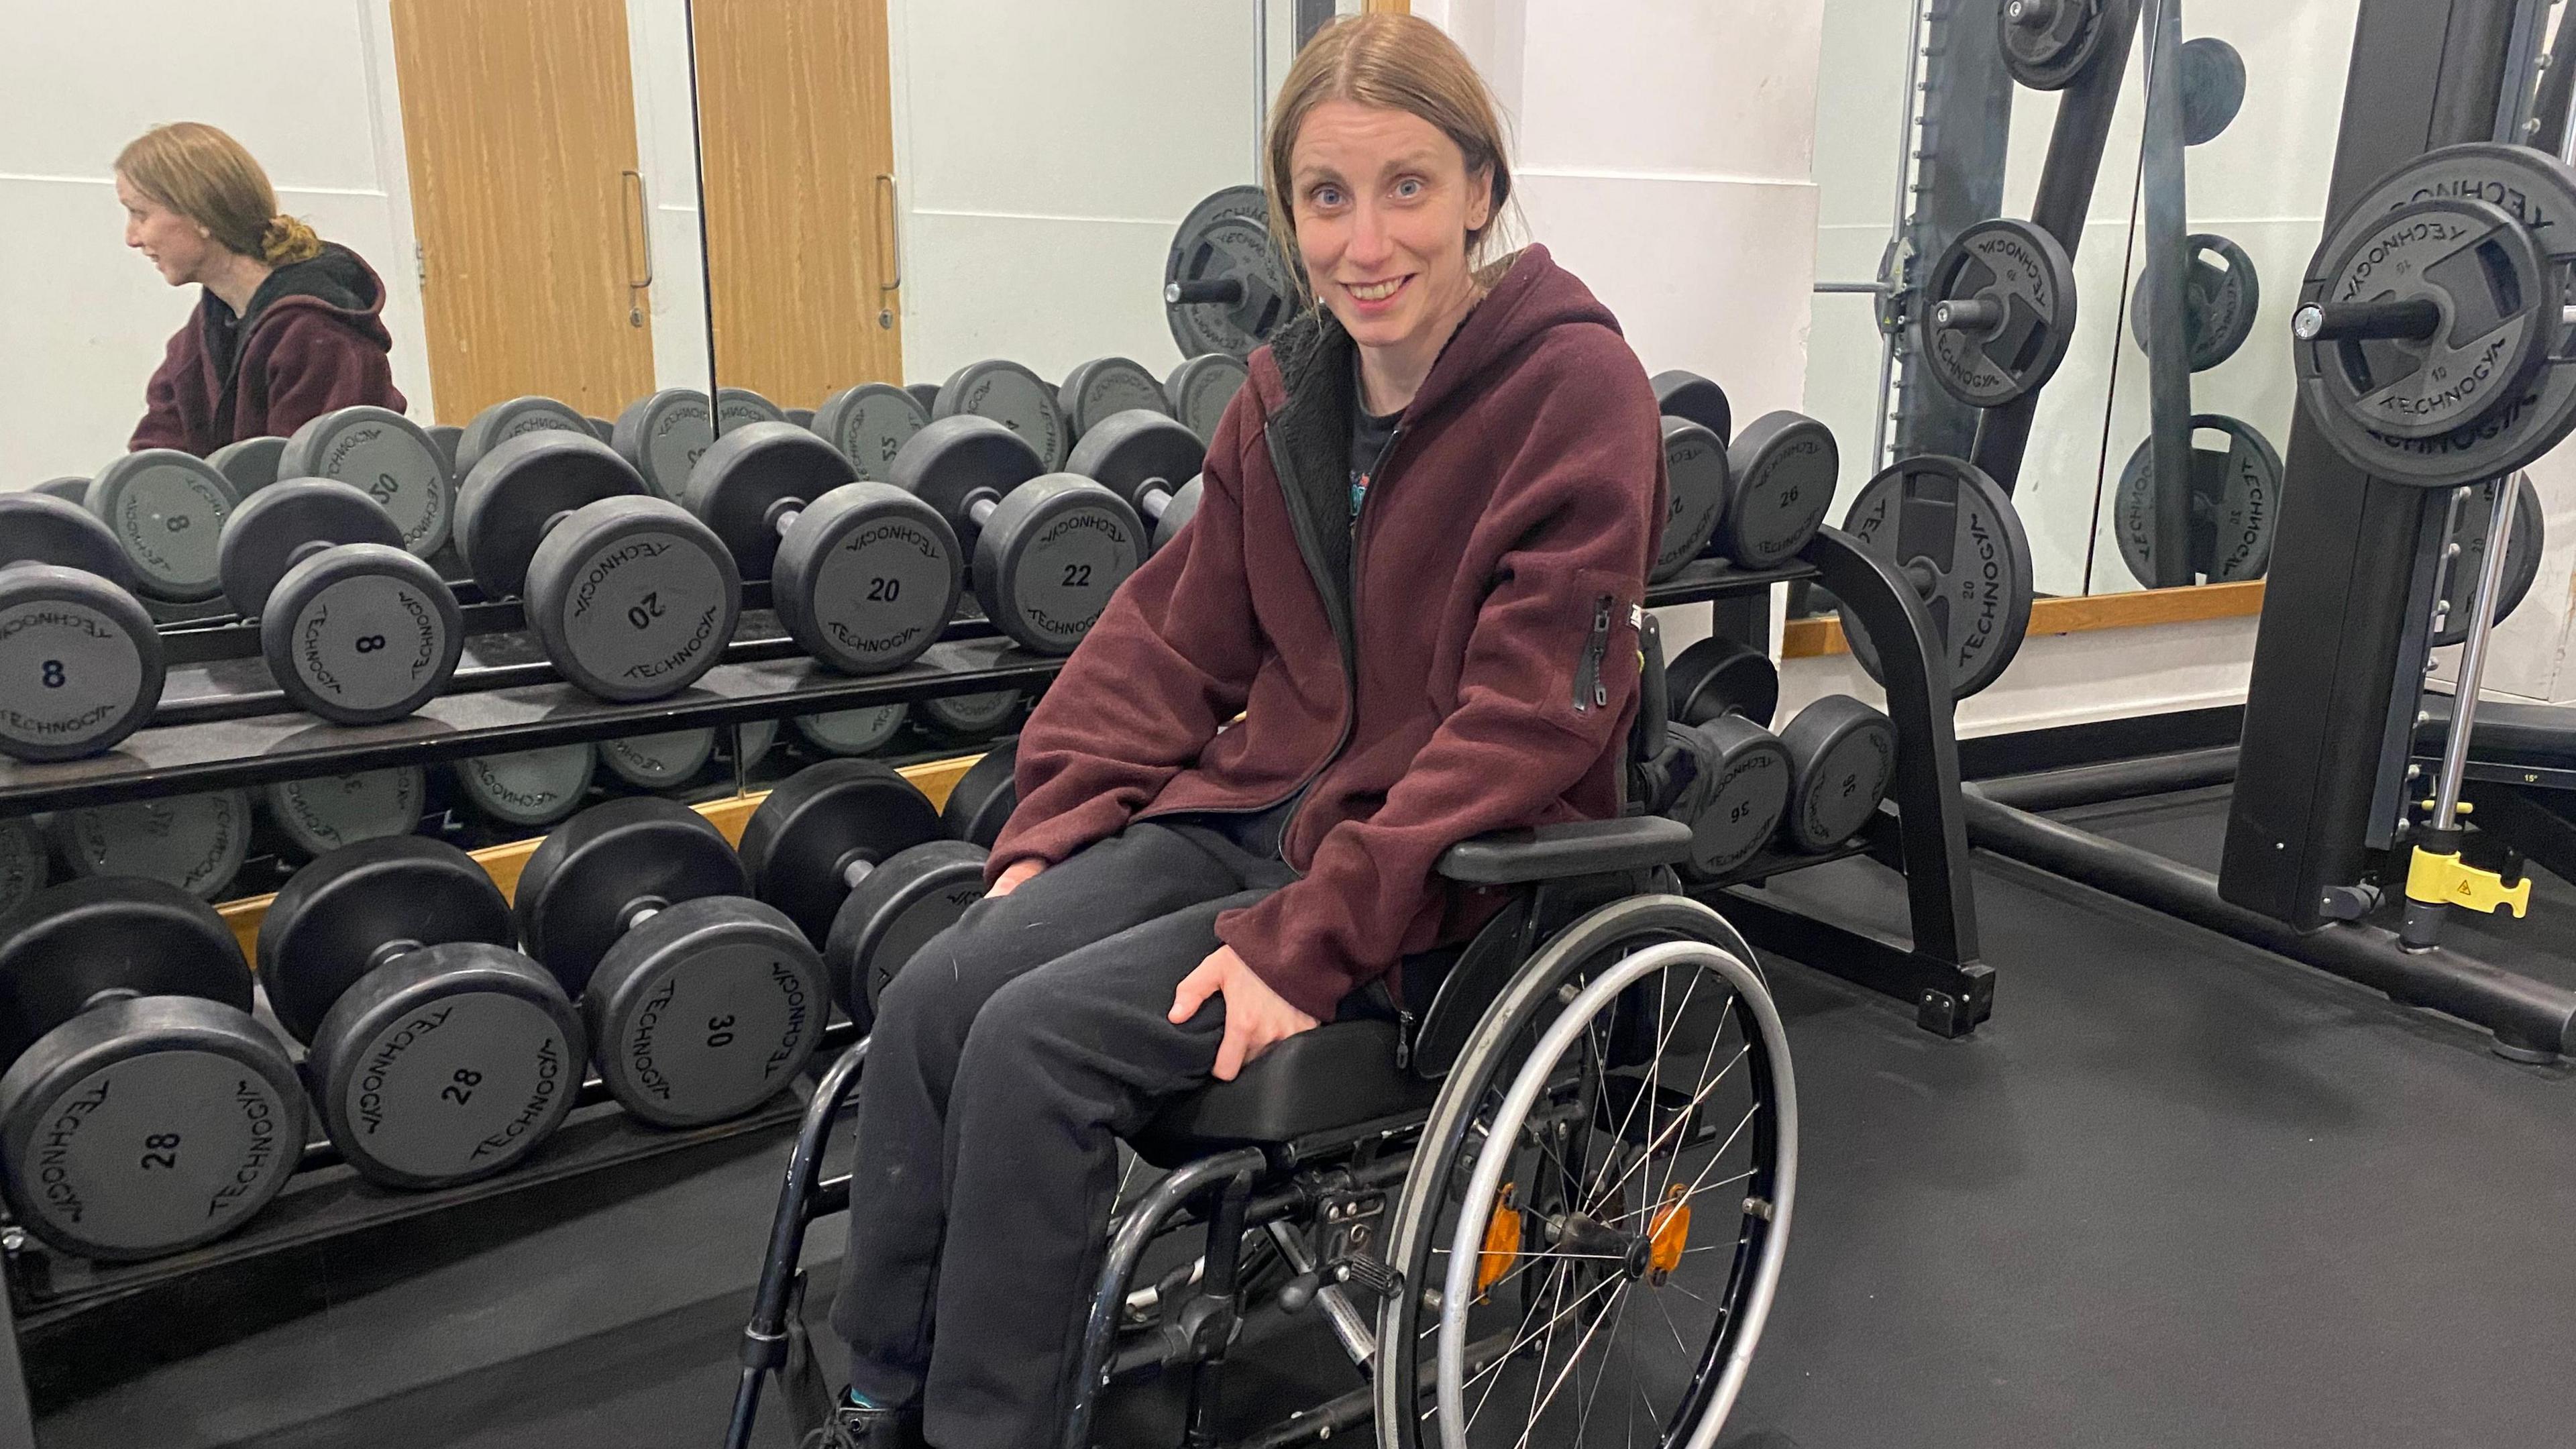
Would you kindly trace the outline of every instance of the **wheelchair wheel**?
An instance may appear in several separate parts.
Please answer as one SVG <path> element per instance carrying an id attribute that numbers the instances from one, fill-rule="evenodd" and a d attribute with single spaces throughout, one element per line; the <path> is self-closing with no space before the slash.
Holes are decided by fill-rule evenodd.
<path id="1" fill-rule="evenodd" d="M 1774 1295 L 1785 1251 L 1796 1176 L 1795 1088 L 1780 1019 L 1732 929 L 1709 908 L 1677 896 L 1638 896 L 1598 909 L 1535 954 L 1484 1015 L 1432 1110 L 1396 1208 L 1387 1248 L 1406 1288 L 1382 1302 L 1375 1390 L 1378 1442 L 1387 1449 L 1481 1449 L 1537 1443 L 1711 1445 L 1739 1391 Z"/>

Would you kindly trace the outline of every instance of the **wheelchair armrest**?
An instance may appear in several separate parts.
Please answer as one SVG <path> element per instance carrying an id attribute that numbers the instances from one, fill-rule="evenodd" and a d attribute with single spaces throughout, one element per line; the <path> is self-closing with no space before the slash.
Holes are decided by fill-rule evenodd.
<path id="1" fill-rule="evenodd" d="M 1651 816 L 1568 823 L 1492 833 L 1454 845 L 1437 865 L 1440 876 L 1465 884 L 1499 886 L 1675 865 L 1688 857 L 1693 837 L 1690 826 L 1669 819 Z"/>

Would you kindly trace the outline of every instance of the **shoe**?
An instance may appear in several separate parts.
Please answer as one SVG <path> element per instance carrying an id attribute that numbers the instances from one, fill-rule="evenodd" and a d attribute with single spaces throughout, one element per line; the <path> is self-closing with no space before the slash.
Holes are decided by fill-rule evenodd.
<path id="1" fill-rule="evenodd" d="M 917 1406 L 885 1408 L 852 1403 L 844 1396 L 837 1398 L 823 1426 L 808 1437 L 803 1449 L 921 1449 L 920 1416 Z"/>

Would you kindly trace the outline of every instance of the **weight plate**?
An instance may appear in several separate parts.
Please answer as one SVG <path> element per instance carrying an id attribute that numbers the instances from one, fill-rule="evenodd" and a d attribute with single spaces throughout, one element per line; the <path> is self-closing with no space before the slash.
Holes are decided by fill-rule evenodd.
<path id="1" fill-rule="evenodd" d="M 636 913 L 702 897 L 739 897 L 747 890 L 748 877 L 736 853 L 712 824 L 690 808 L 655 796 L 615 799 L 584 810 L 546 837 L 529 859 L 516 889 L 513 907 L 523 947 L 570 991 L 580 995 L 601 958 L 628 932 Z M 603 1040 L 592 1022 L 594 1042 Z"/>
<path id="2" fill-rule="evenodd" d="M 664 389 L 631 403 L 620 415 L 613 430 L 614 451 L 629 462 L 655 495 L 675 501 L 684 496 L 692 468 L 715 439 L 712 404 L 704 393 L 689 389 Z"/>
<path id="3" fill-rule="evenodd" d="M 2063 90 L 2083 75 L 2100 52 L 2106 33 L 2099 0 L 2007 0 L 1999 12 L 2001 49 L 2006 69 L 2025 86 L 2042 91 Z"/>
<path id="4" fill-rule="evenodd" d="M 165 651 L 151 617 L 130 593 L 93 574 L 63 567 L 21 562 L 0 568 L 0 753 L 30 761 L 71 759 L 109 750 L 148 721 L 160 698 L 165 672 Z M 25 520 L 28 509 L 0 509 L 0 533 Z M 41 503 L 69 511 L 59 500 L 27 498 L 7 502 Z"/>
<path id="5" fill-rule="evenodd" d="M 1800 554 L 1822 525 L 1835 491 L 1839 467 L 1838 446 L 1825 424 L 1795 412 L 1771 412 L 1748 425 L 1728 449 L 1733 493 L 1714 535 L 1714 550 L 1748 569 L 1781 565 Z"/>
<path id="6" fill-rule="evenodd" d="M 739 616 L 740 578 L 731 554 L 713 532 L 680 506 L 658 498 L 627 497 L 585 505 L 547 533 L 528 566 L 525 613 L 547 654 L 566 679 L 602 699 L 629 702 L 667 697 L 692 685 L 721 658 Z"/>
<path id="7" fill-rule="evenodd" d="M 935 729 L 952 738 L 963 740 L 984 739 L 1005 730 L 1012 724 L 1023 701 L 1023 695 L 1014 689 L 971 694 L 932 696 L 919 702 L 925 720 Z"/>
<path id="8" fill-rule="evenodd" d="M 1925 456 L 1898 462 L 1871 480 L 1854 500 L 1843 525 L 1859 545 L 1912 584 L 1924 602 L 1933 632 L 1930 644 L 1944 655 L 1955 698 L 1971 695 L 1993 683 L 2009 665 L 2026 634 L 2033 597 L 2031 550 L 2009 496 L 1978 468 L 1955 458 Z M 1841 621 L 1853 655 L 1875 679 L 1880 677 L 1879 652 L 1855 612 L 1846 607 Z"/>
<path id="9" fill-rule="evenodd" d="M 527 395 L 494 404 L 478 413 L 461 431 L 455 451 L 455 473 L 468 473 L 493 447 L 511 438 L 542 431 L 591 432 L 589 420 L 571 405 L 545 396 Z"/>
<path id="10" fill-rule="evenodd" d="M 348 544 L 319 551 L 293 566 L 270 595 L 260 626 L 262 653 L 278 685 L 297 706 L 342 725 L 376 723 L 408 716 L 444 691 L 458 664 L 466 631 L 460 607 L 433 567 L 399 548 L 372 544 Z"/>
<path id="11" fill-rule="evenodd" d="M 1650 381 L 1661 414 L 1668 417 L 1679 417 L 1700 424 L 1724 442 L 1733 438 L 1731 403 L 1718 384 L 1698 374 L 1683 370 L 1668 370 L 1657 374 Z"/>
<path id="12" fill-rule="evenodd" d="M 872 870 L 916 846 L 944 838 L 938 813 L 917 787 L 892 768 L 863 760 L 831 760 L 805 768 L 773 789 L 746 824 L 739 849 L 754 895 L 782 911 L 817 945 L 822 944 L 853 884 L 848 877 L 860 866 Z"/>
<path id="13" fill-rule="evenodd" d="M 910 705 L 900 702 L 794 717 L 790 722 L 796 733 L 815 749 L 833 756 L 857 756 L 875 753 L 893 743 L 908 717 Z"/>
<path id="14" fill-rule="evenodd" d="M 239 496 L 245 498 L 278 480 L 281 458 L 287 439 L 271 436 L 257 436 L 230 443 L 209 454 L 207 460 L 232 482 Z"/>
<path id="15" fill-rule="evenodd" d="M 820 955 L 782 912 L 748 897 L 688 899 L 654 914 L 621 937 L 602 959 L 582 1000 L 596 1063 L 612 1096 L 638 1117 L 658 1125 L 683 1128 L 744 1114 L 786 1087 L 811 1057 L 829 1017 L 829 985 Z"/>
<path id="16" fill-rule="evenodd" d="M 1966 228 L 1941 255 L 1928 275 L 1918 318 L 1918 348 L 1925 367 L 1946 392 L 1971 407 L 1994 409 L 2036 392 L 2055 373 L 2070 345 L 2077 319 L 2077 289 L 2070 259 L 2054 237 L 2027 222 L 1998 218 Z"/>
<path id="17" fill-rule="evenodd" d="M 310 1043 L 335 1001 L 394 951 L 466 941 L 508 946 L 515 940 L 511 907 L 484 868 L 458 848 L 428 837 L 405 835 L 367 840 L 333 850 L 297 871 L 277 894 L 261 921 L 255 944 L 257 967 L 265 994 L 281 1025 L 297 1040 Z"/>
<path id="18" fill-rule="evenodd" d="M 2191 571 L 2199 582 L 2235 582 L 2261 577 L 2267 567 L 2279 514 L 2283 463 L 2268 439 L 2250 425 L 2224 415 L 2204 414 L 2193 417 Z M 2141 442 L 2124 467 L 2114 500 L 2121 551 L 2134 576 L 2147 587 L 2157 587 L 2153 438 Z M 2203 446 L 2203 435 L 2215 433 L 2220 447 Z"/>
<path id="19" fill-rule="evenodd" d="M 265 787 L 264 798 L 269 816 L 297 849 L 315 858 L 345 846 L 378 839 L 407 836 L 417 829 L 426 805 L 426 773 L 417 765 L 343 775 L 275 782 Z"/>
<path id="20" fill-rule="evenodd" d="M 92 574 L 132 592 L 140 584 L 133 563 L 111 528 L 79 504 L 31 491 L 0 495 L 0 566 L 25 563 L 51 565 Z"/>
<path id="21" fill-rule="evenodd" d="M 543 431 L 508 440 L 488 453 L 459 487 L 456 537 L 465 565 L 488 599 L 497 600 L 521 594 L 531 559 L 556 519 L 602 499 L 648 495 L 643 478 L 624 458 L 584 434 Z"/>
<path id="22" fill-rule="evenodd" d="M 446 467 L 450 478 L 461 482 L 463 472 L 456 465 L 456 450 L 462 434 L 462 427 L 442 424 L 429 426 L 423 430 L 431 439 Z"/>
<path id="23" fill-rule="evenodd" d="M 216 899 L 231 883 L 247 856 L 251 822 L 249 799 L 243 791 L 230 790 L 77 808 L 56 814 L 53 824 L 56 848 L 74 875 L 138 877 L 179 887 L 204 900 Z"/>
<path id="24" fill-rule="evenodd" d="M 1714 636 L 1693 643 L 1668 665 L 1666 672 L 1669 720 L 1701 725 L 1731 713 L 1767 728 L 1775 715 L 1779 694 L 1778 669 L 1766 654 L 1736 640 Z"/>
<path id="25" fill-rule="evenodd" d="M 127 454 L 111 463 L 92 480 L 84 501 L 89 511 L 107 523 L 134 568 L 138 587 L 155 599 L 183 603 L 213 599 L 221 592 L 216 563 L 220 534 L 238 500 L 238 492 L 226 477 L 204 461 L 173 449 L 148 449 Z"/>
<path id="26" fill-rule="evenodd" d="M 389 514 L 352 485 L 317 479 L 296 479 L 242 501 L 223 530 L 218 549 L 218 578 L 226 598 L 244 618 L 260 616 L 279 580 L 316 546 L 371 543 L 400 548 L 402 533 Z"/>
<path id="27" fill-rule="evenodd" d="M 1778 830 L 1790 800 L 1792 770 L 1789 749 L 1766 729 L 1740 716 L 1724 715 L 1702 724 L 1677 726 L 1702 737 L 1705 751 L 1698 760 L 1704 785 L 1692 791 L 1694 811 L 1684 822 L 1692 827 L 1692 848 L 1683 873 L 1695 883 L 1710 883 L 1729 876 L 1757 856 Z"/>
<path id="28" fill-rule="evenodd" d="M 91 478 L 80 475 L 68 475 L 44 481 L 31 487 L 27 492 L 79 505 L 84 502 Z"/>
<path id="29" fill-rule="evenodd" d="M 1171 406 L 1161 381 L 1134 360 L 1116 356 L 1093 359 L 1077 365 L 1066 377 L 1058 392 L 1058 403 L 1077 442 L 1103 420 L 1122 412 L 1141 409 L 1169 416 Z"/>
<path id="30" fill-rule="evenodd" d="M 1000 360 L 989 360 L 962 367 L 941 387 L 933 421 L 963 416 L 983 417 L 999 423 L 1029 443 L 1049 471 L 1060 467 L 1070 448 L 1070 436 L 1065 417 L 1057 400 L 1058 390 L 1021 364 Z"/>
<path id="31" fill-rule="evenodd" d="M 869 383 L 837 391 L 814 412 L 811 429 L 840 452 L 862 480 L 884 481 L 888 476 L 893 459 L 907 441 L 931 420 L 929 411 L 909 390 L 886 383 Z"/>
<path id="32" fill-rule="evenodd" d="M 1654 582 L 1667 581 L 1702 555 L 1717 527 L 1733 487 L 1726 447 L 1711 430 L 1687 419 L 1667 415 L 1660 420 L 1668 480 L 1667 508 L 1649 578 Z"/>
<path id="33" fill-rule="evenodd" d="M 727 434 L 739 427 L 758 422 L 786 422 L 785 413 L 766 397 L 753 390 L 735 387 L 721 387 L 715 392 L 718 434 Z"/>
<path id="34" fill-rule="evenodd" d="M 600 741 L 601 758 L 612 774 L 631 786 L 647 789 L 664 789 L 683 784 L 695 777 L 705 766 L 714 752 L 716 732 L 712 727 Z"/>
<path id="35" fill-rule="evenodd" d="M 772 567 L 772 600 L 783 624 L 804 651 L 833 668 L 856 675 L 888 671 L 912 662 L 937 641 L 956 610 L 963 586 L 960 553 L 953 530 L 932 506 L 889 483 L 861 482 L 832 489 L 805 509 L 782 542 Z"/>
<path id="36" fill-rule="evenodd" d="M 1167 324 L 1183 357 L 1222 352 L 1242 360 L 1264 343 L 1295 306 L 1288 270 L 1270 231 L 1268 198 L 1261 187 L 1246 185 L 1220 189 L 1199 202 L 1183 220 L 1168 251 L 1165 272 Z M 1239 284 L 1239 295 L 1229 301 L 1201 303 L 1172 300 L 1174 286 L 1229 282 Z"/>
<path id="37" fill-rule="evenodd" d="M 989 851 L 1016 806 L 1016 740 L 1002 741 L 975 762 L 957 782 L 942 809 L 942 823 L 952 837 Z"/>
<path id="38" fill-rule="evenodd" d="M 2213 234 L 2195 234 L 2188 239 L 2189 258 L 2185 270 L 2185 350 L 2191 372 L 2206 372 L 2232 357 L 2252 333 L 2260 308 L 2259 280 L 2251 258 L 2232 240 Z M 2146 329 L 2146 281 L 2142 279 L 2131 301 L 2132 334 L 2142 351 L 2150 351 Z"/>
<path id="39" fill-rule="evenodd" d="M 2474 428 L 2513 405 L 2560 330 L 2551 317 L 2523 302 L 2546 288 L 2553 275 L 2528 230 L 2499 205 L 2466 197 L 2425 199 L 2397 209 L 2363 232 L 2343 231 L 2324 271 L 2327 302 L 2427 301 L 2438 307 L 2439 325 L 2431 337 L 2311 342 L 2298 349 L 2316 363 L 2313 376 L 2303 362 L 2302 381 L 2345 419 L 2393 439 L 2424 440 Z"/>
<path id="40" fill-rule="evenodd" d="M 2436 647 L 2465 643 L 2469 631 L 2470 603 L 2482 573 L 2492 505 L 2492 484 L 2474 486 L 2463 501 L 2449 538 L 2459 551 L 2453 556 L 2447 594 L 2456 602 L 2430 640 Z M 2501 590 L 2493 606 L 2493 620 L 2499 624 L 2510 615 L 2528 593 L 2538 575 L 2545 542 L 2545 517 L 2540 496 L 2527 474 L 2515 476 L 2515 514 Z"/>
<path id="41" fill-rule="evenodd" d="M 569 815 L 581 804 L 597 763 L 594 746 L 586 741 L 568 745 L 458 760 L 455 767 L 459 784 L 469 802 L 487 816 L 505 825 L 524 827 L 547 826 Z"/>
<path id="42" fill-rule="evenodd" d="M 829 491 L 855 479 L 850 462 L 827 441 L 788 422 L 755 422 L 732 427 L 709 447 L 692 472 L 684 503 L 722 539 L 746 579 L 767 578 L 779 547 L 783 518 Z"/>
<path id="43" fill-rule="evenodd" d="M 2202 145 L 2224 133 L 2239 113 L 2246 94 L 2247 72 L 2242 54 L 2228 42 L 2215 36 L 2200 36 L 2184 42 L 2179 51 L 2179 70 L 2186 145 Z"/>
<path id="44" fill-rule="evenodd" d="M 1153 550 L 1158 551 L 1172 543 L 1195 515 L 1204 492 L 1203 476 L 1192 478 L 1165 508 L 1155 521 L 1151 543 Z"/>
<path id="45" fill-rule="evenodd" d="M 984 895 L 985 849 L 959 840 L 932 840 L 901 852 L 873 871 L 849 891 L 829 925 L 822 958 L 838 1002 L 863 1034 L 872 1029 L 877 1002 L 896 972 Z"/>
<path id="46" fill-rule="evenodd" d="M 1792 765 L 1790 803 L 1782 838 L 1794 848 L 1814 853 L 1829 850 L 1857 836 L 1884 798 L 1894 776 L 1896 743 L 1894 727 L 1885 715 L 1850 696 L 1828 695 L 1807 706 L 1780 734 Z"/>
<path id="47" fill-rule="evenodd" d="M 151 879 L 129 878 L 80 878 L 39 892 L 0 922 L 0 1061 L 14 1060 L 43 1036 L 107 995 L 194 996 L 249 1012 L 253 1000 L 252 977 L 234 933 L 215 910 L 184 890 Z"/>
<path id="48" fill-rule="evenodd" d="M 384 408 L 361 406 L 336 410 L 310 420 L 290 438 L 278 461 L 280 477 L 329 479 L 349 484 L 381 505 L 399 528 L 401 547 L 425 559 L 448 543 L 454 521 L 456 472 L 445 466 L 437 446 L 417 424 Z"/>
<path id="49" fill-rule="evenodd" d="M 48 883 L 48 866 L 42 834 L 30 819 L 0 819 L 0 917 L 16 909 Z"/>
<path id="50" fill-rule="evenodd" d="M 1141 565 L 1145 552 L 1143 526 L 1134 509 L 1106 488 L 1073 474 L 1052 474 L 1035 479 L 1012 490 L 993 511 L 976 537 L 973 566 L 976 595 L 995 624 L 1017 643 L 1038 653 L 1070 654 L 1100 616 L 1119 585 Z"/>
<path id="51" fill-rule="evenodd" d="M 1128 502 L 1141 516 L 1159 517 L 1182 487 L 1201 473 L 1206 446 L 1186 424 L 1158 410 L 1135 409 L 1112 414 L 1085 431 L 1068 459 L 1065 471 L 1095 481 Z"/>
<path id="52" fill-rule="evenodd" d="M 1163 386 L 1170 411 L 1199 437 L 1203 446 L 1211 443 L 1225 412 L 1248 379 L 1248 368 L 1241 360 L 1227 353 L 1215 352 L 1187 358 L 1168 375 Z"/>

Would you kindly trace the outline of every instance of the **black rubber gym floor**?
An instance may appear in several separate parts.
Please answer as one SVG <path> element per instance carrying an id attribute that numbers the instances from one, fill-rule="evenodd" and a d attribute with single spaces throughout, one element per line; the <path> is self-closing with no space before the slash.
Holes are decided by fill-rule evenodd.
<path id="1" fill-rule="evenodd" d="M 2500 1446 L 2568 1442 L 2565 1380 L 2576 1353 L 2576 1071 L 2509 1065 L 2475 1031 L 2047 876 L 1981 856 L 1980 899 L 1986 956 L 2001 972 L 1995 1019 L 1966 1043 L 1926 1036 L 1893 1004 L 1792 966 L 1771 971 L 1796 1046 L 1803 1164 L 1787 1279 L 1726 1444 L 1748 1449 L 1842 1446 Z M 44 1422 L 45 1445 L 461 1446 L 713 1446 L 734 1379 L 734 1344 L 781 1150 L 764 1144 L 647 1164 L 633 1176 L 484 1207 L 315 1255 L 290 1294 L 275 1275 L 145 1302 L 33 1347 L 31 1367 L 59 1405 Z M 1304 1324 L 1251 1353 L 1236 1374 L 1246 1426 L 1358 1382 L 1326 1340 Z M 2214 865 L 2225 796 L 2206 793 L 2069 813 L 2087 826 L 2205 867 Z M 1894 883 L 1855 861 L 1782 881 L 1780 894 L 1893 931 L 1902 920 Z M 2575 980 L 2576 894 L 2545 881 L 2545 901 L 2492 957 Z M 1102 1443 L 1168 1444 L 1172 1398 L 1149 1390 L 1112 1406 Z M 224 1345 L 147 1368 L 211 1324 Z M 836 1251 L 836 1221 L 818 1234 L 818 1263 Z"/>

